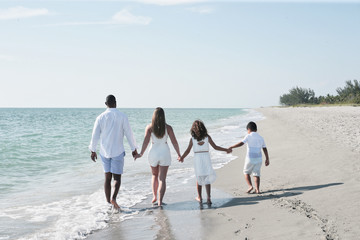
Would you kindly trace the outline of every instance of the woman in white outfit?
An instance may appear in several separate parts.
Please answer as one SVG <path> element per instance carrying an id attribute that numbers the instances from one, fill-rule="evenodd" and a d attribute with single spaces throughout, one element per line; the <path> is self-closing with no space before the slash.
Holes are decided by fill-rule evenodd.
<path id="1" fill-rule="evenodd" d="M 152 203 L 158 202 L 158 206 L 161 206 L 163 203 L 163 199 L 166 189 L 166 178 L 168 169 L 171 164 L 171 158 L 170 149 L 167 142 L 168 138 L 169 137 L 177 153 L 179 160 L 180 156 L 180 151 L 179 146 L 172 128 L 170 125 L 166 124 L 164 110 L 159 107 L 154 110 L 152 119 L 152 123 L 147 126 L 145 130 L 145 135 L 141 151 L 134 159 L 142 157 L 151 139 L 151 146 L 148 155 L 148 160 L 151 167 L 152 175 L 152 188 L 153 196 Z M 159 199 L 156 197 L 159 189 Z"/>

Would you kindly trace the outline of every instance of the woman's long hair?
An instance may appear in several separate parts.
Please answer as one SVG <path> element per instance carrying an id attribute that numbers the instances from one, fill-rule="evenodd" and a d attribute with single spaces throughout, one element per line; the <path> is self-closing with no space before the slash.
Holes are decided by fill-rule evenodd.
<path id="1" fill-rule="evenodd" d="M 160 107 L 157 107 L 154 112 L 153 115 L 152 119 L 152 123 L 151 128 L 152 126 L 152 131 L 155 135 L 158 138 L 162 138 L 165 134 L 166 125 L 165 116 L 164 110 Z"/>
<path id="2" fill-rule="evenodd" d="M 190 132 L 192 136 L 193 137 L 198 141 L 202 141 L 204 138 L 208 136 L 207 130 L 204 124 L 201 120 L 195 120 L 191 128 Z"/>

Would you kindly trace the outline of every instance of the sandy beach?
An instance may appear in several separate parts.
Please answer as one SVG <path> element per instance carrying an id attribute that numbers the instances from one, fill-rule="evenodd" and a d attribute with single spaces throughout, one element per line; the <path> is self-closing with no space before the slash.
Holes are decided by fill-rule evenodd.
<path id="1" fill-rule="evenodd" d="M 149 205 L 136 206 L 142 211 L 131 220 L 112 224 L 110 228 L 96 232 L 90 235 L 89 239 L 155 239 L 358 239 L 360 232 L 358 225 L 360 221 L 360 150 L 360 107 L 343 107 L 285 108 L 264 108 L 258 109 L 267 119 L 258 122 L 258 131 L 265 139 L 270 157 L 270 166 L 262 168 L 261 185 L 262 195 L 244 193 L 247 188 L 242 171 L 246 147 L 236 149 L 233 154 L 239 157 L 217 171 L 218 178 L 213 186 L 213 204 L 210 208 L 205 204 L 201 206 L 195 202 L 195 187 L 172 190 L 167 191 L 166 199 L 169 204 L 162 209 L 153 208 Z"/>
<path id="2" fill-rule="evenodd" d="M 360 125 L 360 108 L 354 107 L 323 107 L 319 108 L 265 108 L 257 110 L 264 114 L 266 119 L 258 123 L 258 131 L 265 139 L 269 151 L 271 162 L 269 167 L 262 167 L 261 189 L 264 193 L 260 196 L 244 193 L 246 186 L 241 170 L 243 165 L 244 148 L 236 152 L 239 158 L 218 171 L 219 179 L 213 186 L 232 194 L 234 198 L 231 202 L 212 212 L 208 212 L 208 216 L 214 219 L 206 238 L 217 239 L 221 237 L 227 239 L 358 239 L 360 232 L 358 225 L 360 221 L 360 170 Z"/>

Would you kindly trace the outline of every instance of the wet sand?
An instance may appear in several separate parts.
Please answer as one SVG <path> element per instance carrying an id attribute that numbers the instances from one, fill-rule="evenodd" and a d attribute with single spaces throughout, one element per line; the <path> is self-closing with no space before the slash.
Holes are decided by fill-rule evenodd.
<path id="1" fill-rule="evenodd" d="M 128 210 L 130 211 L 139 212 L 130 219 L 120 222 L 111 222 L 110 227 L 93 233 L 86 239 L 140 239 L 203 239 L 208 230 L 209 222 L 213 220 L 207 216 L 207 213 L 221 207 L 232 199 L 232 195 L 226 193 L 213 188 L 213 203 L 210 207 L 206 204 L 200 204 L 195 200 L 196 194 L 195 183 L 192 185 L 188 184 L 180 189 L 168 189 L 165 198 L 167 204 L 161 208 L 152 205 L 150 197 L 143 202 Z M 126 208 L 122 210 L 128 211 Z"/>

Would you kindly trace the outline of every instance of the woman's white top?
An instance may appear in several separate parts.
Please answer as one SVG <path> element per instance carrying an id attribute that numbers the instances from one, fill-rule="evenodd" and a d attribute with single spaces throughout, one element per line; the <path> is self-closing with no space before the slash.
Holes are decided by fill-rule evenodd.
<path id="1" fill-rule="evenodd" d="M 154 167 L 159 166 L 157 165 L 164 166 L 170 166 L 171 164 L 171 158 L 170 149 L 167 142 L 168 136 L 167 131 L 165 128 L 165 133 L 163 137 L 158 139 L 152 131 L 151 136 L 151 146 L 148 155 L 148 160 L 151 166 Z"/>

